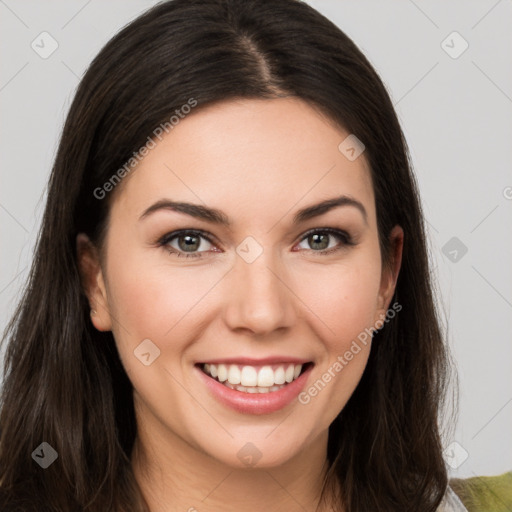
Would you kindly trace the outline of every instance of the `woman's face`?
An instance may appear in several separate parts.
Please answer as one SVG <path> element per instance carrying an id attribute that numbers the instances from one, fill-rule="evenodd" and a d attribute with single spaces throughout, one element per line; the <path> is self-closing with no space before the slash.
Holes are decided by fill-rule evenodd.
<path id="1" fill-rule="evenodd" d="M 112 330 L 121 359 L 133 386 L 138 425 L 161 446 L 179 443 L 233 467 L 256 463 L 262 468 L 282 464 L 320 441 L 324 447 L 328 428 L 352 394 L 367 363 L 371 342 L 363 333 L 383 318 L 393 293 L 400 260 L 401 228 L 394 229 L 397 259 L 392 271 L 382 269 L 372 185 L 364 154 L 354 160 L 351 150 L 337 148 L 349 134 L 335 127 L 302 100 L 287 98 L 223 102 L 189 114 L 158 143 L 123 182 L 113 199 L 102 267 L 94 270 L 89 296 L 96 313 L 91 319 L 98 330 Z M 311 207 L 339 199 L 338 205 Z M 170 201 L 183 205 L 172 208 Z"/>

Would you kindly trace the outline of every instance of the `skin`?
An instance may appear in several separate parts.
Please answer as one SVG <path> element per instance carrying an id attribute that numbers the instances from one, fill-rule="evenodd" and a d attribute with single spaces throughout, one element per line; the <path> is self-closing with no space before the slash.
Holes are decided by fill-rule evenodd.
<path id="1" fill-rule="evenodd" d="M 106 244 L 99 252 L 82 233 L 76 241 L 85 290 L 96 313 L 90 318 L 98 331 L 112 330 L 124 367 L 133 385 L 138 434 L 132 460 L 134 471 L 152 511 L 225 510 L 310 511 L 316 510 L 325 466 L 329 425 L 343 408 L 358 383 L 367 362 L 370 342 L 306 405 L 295 401 L 277 412 L 256 415 L 238 413 L 217 401 L 198 377 L 193 366 L 195 362 L 235 356 L 257 358 L 279 355 L 295 356 L 315 363 L 304 389 L 309 388 L 347 350 L 358 335 L 381 319 L 390 305 L 401 262 L 403 231 L 396 225 L 391 234 L 393 262 L 388 268 L 381 265 L 373 187 L 364 154 L 351 163 L 337 147 L 349 135 L 300 99 L 282 98 L 273 100 L 247 99 L 220 103 L 192 112 L 166 135 L 114 192 Z M 195 203 L 222 210 L 232 222 L 231 229 L 170 210 L 160 210 L 139 221 L 144 210 L 162 198 Z M 200 229 L 216 238 L 210 243 L 204 238 L 197 249 L 204 257 L 178 257 L 156 243 L 159 238 L 178 229 Z M 291 224 L 296 210 L 342 194 L 358 199 L 367 211 L 367 222 L 358 208 L 343 205 L 297 225 Z M 341 246 L 338 251 L 320 255 L 322 248 L 303 236 L 309 229 L 328 227 L 348 232 L 357 245 L 347 246 L 333 234 L 328 239 L 329 247 Z M 143 339 L 149 339 L 160 349 L 160 356 L 146 367 L 133 353 Z M 250 235 L 264 251 L 252 264 L 237 255 L 236 247 Z M 248 468 L 236 454 L 249 441 L 262 455 L 256 465 Z M 168 244 L 177 251 L 185 246 L 176 238 Z"/>

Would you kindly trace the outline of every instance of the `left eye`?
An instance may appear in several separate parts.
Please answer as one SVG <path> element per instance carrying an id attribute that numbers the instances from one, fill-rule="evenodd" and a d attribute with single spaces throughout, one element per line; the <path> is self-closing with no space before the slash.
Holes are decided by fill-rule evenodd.
<path id="1" fill-rule="evenodd" d="M 301 243 L 306 242 L 310 247 L 305 247 L 305 248 L 321 254 L 324 253 L 329 253 L 344 247 L 342 246 L 353 245 L 351 238 L 346 232 L 329 228 L 325 228 L 321 229 L 317 229 L 310 231 L 302 238 Z M 328 238 L 336 238 L 342 243 L 331 245 Z"/>

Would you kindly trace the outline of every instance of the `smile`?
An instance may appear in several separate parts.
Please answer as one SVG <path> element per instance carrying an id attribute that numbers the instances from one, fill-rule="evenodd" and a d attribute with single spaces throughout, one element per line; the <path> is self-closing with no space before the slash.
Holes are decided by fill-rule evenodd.
<path id="1" fill-rule="evenodd" d="M 282 410 L 296 401 L 299 394 L 305 386 L 314 366 L 314 362 L 298 358 L 273 356 L 268 358 L 256 360 L 242 357 L 197 362 L 194 366 L 195 373 L 206 388 L 211 397 L 221 404 L 239 413 L 256 415 L 273 413 Z"/>
<path id="2" fill-rule="evenodd" d="M 270 393 L 278 391 L 292 382 L 300 376 L 306 364 L 281 363 L 270 365 L 257 366 L 237 364 L 212 364 L 206 363 L 201 366 L 202 371 L 225 386 L 231 389 L 246 393 Z"/>

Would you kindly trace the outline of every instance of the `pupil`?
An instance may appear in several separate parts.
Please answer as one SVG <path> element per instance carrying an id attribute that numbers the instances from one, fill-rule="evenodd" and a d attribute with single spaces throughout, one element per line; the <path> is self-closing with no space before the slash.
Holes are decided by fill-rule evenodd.
<path id="1" fill-rule="evenodd" d="M 310 236 L 310 243 L 323 245 L 324 246 L 318 247 L 312 247 L 315 248 L 320 249 L 324 249 L 328 247 L 328 235 L 324 234 L 314 234 Z M 322 242 L 318 240 L 321 238 L 323 237 L 323 244 L 322 243 Z"/>
<path id="2" fill-rule="evenodd" d="M 179 238 L 180 242 L 179 244 L 181 249 L 188 252 L 192 252 L 193 250 L 198 248 L 198 237 L 194 235 L 186 235 Z M 185 240 L 184 244 L 181 243 L 181 240 Z"/>

